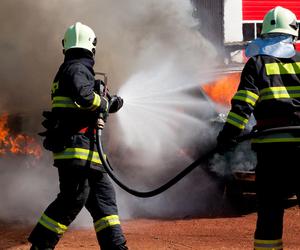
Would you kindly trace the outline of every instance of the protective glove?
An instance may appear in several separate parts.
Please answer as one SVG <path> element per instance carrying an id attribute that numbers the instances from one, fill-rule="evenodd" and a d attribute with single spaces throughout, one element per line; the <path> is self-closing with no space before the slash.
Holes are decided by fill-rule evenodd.
<path id="1" fill-rule="evenodd" d="M 109 108 L 109 113 L 114 113 L 118 111 L 118 110 L 122 108 L 123 104 L 123 99 L 120 97 L 116 95 L 113 95 L 111 98 Z"/>
<path id="2" fill-rule="evenodd" d="M 226 152 L 233 151 L 234 148 L 236 147 L 238 143 L 235 137 L 231 137 L 226 133 L 222 131 L 221 131 L 217 137 L 217 147 L 216 149 L 217 153 L 224 155 Z"/>
<path id="3" fill-rule="evenodd" d="M 105 121 L 103 122 L 106 122 L 109 114 L 109 102 L 106 97 L 101 97 L 101 103 L 99 109 L 97 110 L 98 114 L 98 118 L 99 117 Z"/>

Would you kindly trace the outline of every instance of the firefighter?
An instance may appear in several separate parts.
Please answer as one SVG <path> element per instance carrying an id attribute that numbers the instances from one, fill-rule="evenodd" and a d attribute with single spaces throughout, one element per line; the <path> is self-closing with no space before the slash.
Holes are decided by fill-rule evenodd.
<path id="1" fill-rule="evenodd" d="M 95 125 L 99 116 L 106 117 L 108 112 L 116 112 L 122 107 L 123 103 L 122 99 L 115 95 L 110 99 L 101 95 L 99 81 L 94 78 L 95 74 L 93 70 L 97 39 L 93 30 L 80 22 L 76 23 L 68 28 L 64 36 L 63 43 L 64 61 L 60 67 L 54 79 L 51 95 L 52 103 L 52 112 L 45 114 L 46 118 L 44 126 L 48 129 L 44 134 L 46 137 L 44 141 L 45 148 L 53 151 L 54 163 L 58 170 L 60 191 L 56 198 L 46 209 L 31 233 L 28 240 L 32 243 L 31 250 L 46 250 L 54 249 L 59 240 L 67 230 L 69 225 L 76 217 L 83 207 L 87 208 L 93 219 L 94 227 L 101 250 L 121 250 L 128 249 L 120 224 L 114 189 L 107 175 L 103 169 L 95 146 Z M 104 120 L 99 123 L 104 126 Z"/>
<path id="2" fill-rule="evenodd" d="M 300 55 L 296 52 L 294 44 L 298 36 L 299 28 L 295 14 L 285 8 L 278 6 L 266 12 L 262 26 L 261 37 L 249 43 L 246 49 L 246 54 L 249 58 L 243 69 L 238 89 L 231 101 L 231 109 L 224 125 L 217 138 L 219 153 L 232 149 L 236 144 L 236 138 L 244 129 L 252 113 L 256 122 L 254 130 L 261 131 L 267 129 L 300 125 Z M 266 250 L 277 249 L 283 249 L 282 233 L 283 229 L 284 201 L 291 194 L 299 194 L 300 178 L 299 157 L 300 151 L 300 132 L 295 131 L 287 133 L 273 131 L 273 133 L 253 139 L 251 145 L 257 156 L 256 177 L 257 201 L 258 205 L 256 229 L 254 236 L 254 249 L 262 249 Z"/>

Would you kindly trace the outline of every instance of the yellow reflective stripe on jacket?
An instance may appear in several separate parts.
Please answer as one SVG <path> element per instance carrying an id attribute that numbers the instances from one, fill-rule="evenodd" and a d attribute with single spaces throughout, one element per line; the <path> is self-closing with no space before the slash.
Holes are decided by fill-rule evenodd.
<path id="1" fill-rule="evenodd" d="M 38 222 L 45 227 L 50 230 L 58 234 L 63 234 L 68 228 L 68 227 L 52 219 L 45 214 L 42 214 L 42 215 Z"/>
<path id="2" fill-rule="evenodd" d="M 287 98 L 300 98 L 300 86 L 289 86 L 283 87 L 285 86 L 282 86 L 278 87 L 273 87 L 265 88 L 260 91 L 260 96 L 259 101 L 264 100 L 274 99 Z"/>
<path id="3" fill-rule="evenodd" d="M 89 107 L 83 107 L 78 104 L 71 99 L 70 97 L 60 96 L 54 96 L 52 100 L 52 108 L 72 108 L 79 109 L 77 108 L 88 110 L 95 110 L 100 107 L 101 102 L 101 98 L 99 94 L 94 93 L 94 99 L 92 105 Z"/>
<path id="4" fill-rule="evenodd" d="M 239 90 L 233 97 L 234 100 L 237 100 L 244 101 L 252 105 L 253 106 L 254 106 L 259 97 L 258 95 L 250 91 L 246 90 Z"/>
<path id="5" fill-rule="evenodd" d="M 300 142 L 300 138 L 299 137 L 295 137 L 293 134 L 289 133 L 280 133 L 278 134 L 273 134 L 267 135 L 263 137 L 251 139 L 251 142 L 254 143 L 270 143 L 287 142 Z"/>
<path id="6" fill-rule="evenodd" d="M 290 63 L 284 63 L 280 62 L 282 63 L 267 63 L 265 66 L 267 75 L 275 75 L 292 74 L 300 74 L 300 62 Z"/>
<path id="7" fill-rule="evenodd" d="M 111 216 L 107 216 L 100 219 L 94 223 L 95 231 L 98 232 L 108 227 L 114 226 L 115 225 L 119 225 L 120 223 L 119 216 L 117 215 L 109 215 Z"/>
<path id="8" fill-rule="evenodd" d="M 95 110 L 100 107 L 101 101 L 100 95 L 94 92 L 94 99 L 92 105 L 87 109 Z"/>
<path id="9" fill-rule="evenodd" d="M 255 239 L 254 242 L 254 249 L 257 250 L 282 250 L 283 248 L 283 243 L 282 239 L 272 240 L 261 240 Z"/>
<path id="10" fill-rule="evenodd" d="M 236 127 L 241 128 L 239 129 L 244 129 L 247 123 L 248 123 L 248 119 L 241 116 L 233 112 L 229 112 L 227 118 L 226 122 L 227 122 L 231 124 Z"/>
<path id="11" fill-rule="evenodd" d="M 90 161 L 95 163 L 102 164 L 102 163 L 99 157 L 98 152 L 89 150 L 88 149 L 78 148 L 67 148 L 63 151 L 58 153 L 53 153 L 54 159 L 54 160 L 71 159 L 78 159 Z"/>
<path id="12" fill-rule="evenodd" d="M 74 101 L 69 97 L 59 96 L 55 96 L 54 98 L 53 96 L 52 103 L 52 108 L 79 108 L 78 105 L 76 105 Z"/>
<path id="13" fill-rule="evenodd" d="M 300 138 L 262 138 L 258 139 L 252 139 L 251 142 L 254 143 L 270 143 L 287 142 L 300 142 Z"/>

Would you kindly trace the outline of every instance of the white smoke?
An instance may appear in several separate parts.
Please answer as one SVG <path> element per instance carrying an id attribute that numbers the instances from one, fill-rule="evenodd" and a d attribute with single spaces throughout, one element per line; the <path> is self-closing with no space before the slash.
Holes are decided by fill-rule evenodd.
<path id="1" fill-rule="evenodd" d="M 55 198 L 58 188 L 57 173 L 51 166 L 51 159 L 46 152 L 42 160 L 38 160 L 33 157 L 15 156 L 3 156 L 0 160 L 0 182 L 3 184 L 0 192 L 1 199 L 0 214 L 0 222 L 11 222 L 13 221 L 25 223 L 34 223 L 41 214 L 41 213 L 46 207 L 47 203 Z"/>
<path id="2" fill-rule="evenodd" d="M 255 153 L 251 150 L 251 146 L 249 141 L 245 141 L 247 142 L 240 143 L 237 147 L 232 150 L 234 151 L 230 151 L 225 154 L 215 154 L 210 163 L 211 170 L 221 176 L 229 176 L 238 171 L 245 171 L 245 172 L 254 170 L 256 165 L 256 157 Z"/>

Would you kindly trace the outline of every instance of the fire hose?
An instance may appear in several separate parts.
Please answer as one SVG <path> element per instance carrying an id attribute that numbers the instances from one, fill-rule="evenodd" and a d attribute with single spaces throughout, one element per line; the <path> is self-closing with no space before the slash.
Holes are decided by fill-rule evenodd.
<path id="1" fill-rule="evenodd" d="M 126 185 L 115 175 L 109 162 L 107 158 L 104 153 L 101 138 L 102 133 L 102 129 L 97 128 L 96 139 L 96 143 L 99 156 L 104 168 L 113 181 L 121 188 L 125 191 L 134 196 L 142 198 L 147 198 L 155 196 L 165 191 L 174 185 L 178 182 L 198 166 L 202 163 L 206 161 L 210 158 L 216 153 L 217 153 L 217 149 L 215 148 L 193 162 L 174 177 L 164 184 L 155 189 L 148 191 L 141 191 L 135 190 L 131 188 Z M 291 126 L 287 127 L 280 127 L 262 130 L 263 131 L 254 131 L 240 136 L 236 139 L 238 143 L 240 143 L 249 139 L 255 138 L 266 135 L 274 133 L 283 133 L 300 132 L 300 126 Z"/>

